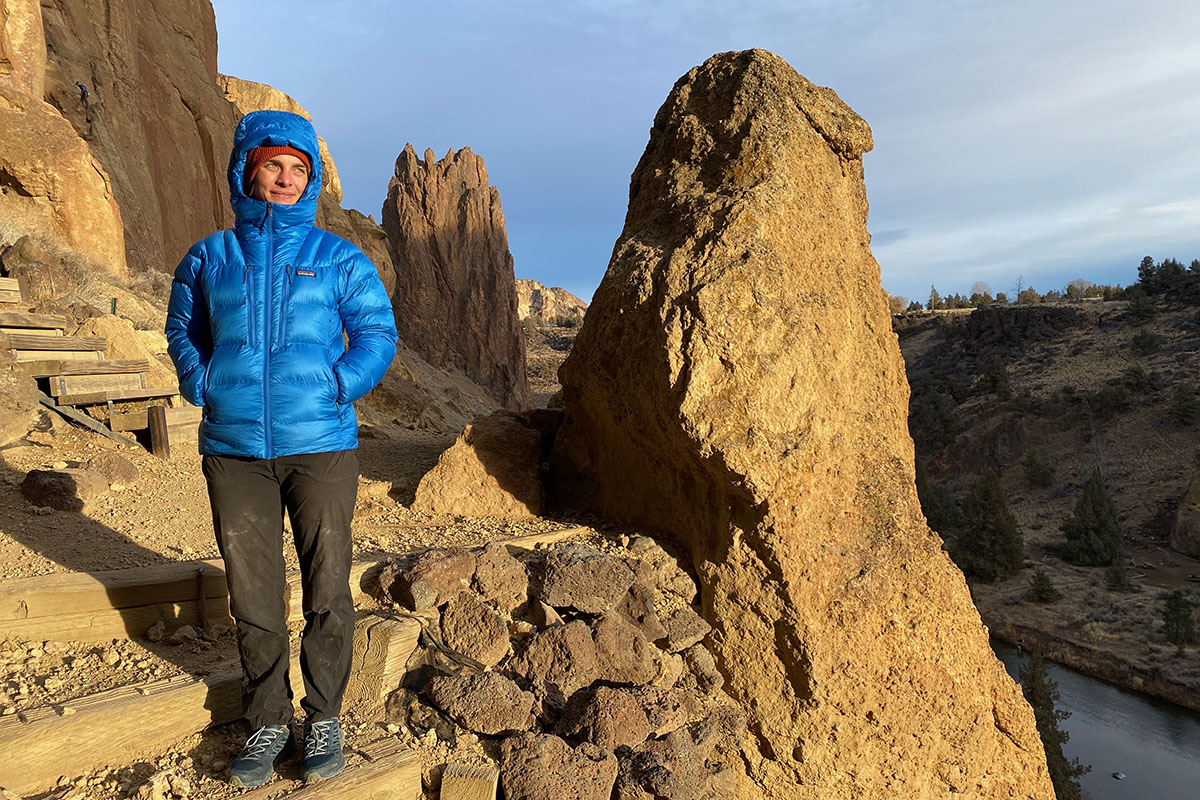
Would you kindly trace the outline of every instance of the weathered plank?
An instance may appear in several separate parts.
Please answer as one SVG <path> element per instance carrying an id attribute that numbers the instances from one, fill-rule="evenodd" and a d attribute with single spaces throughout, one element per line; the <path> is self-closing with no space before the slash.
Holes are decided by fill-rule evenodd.
<path id="1" fill-rule="evenodd" d="M 286 800 L 419 800 L 422 796 L 420 760 L 417 753 L 406 748 L 393 738 L 385 738 L 349 752 L 346 769 L 339 775 L 285 794 Z M 237 796 L 239 800 L 268 800 L 279 797 L 279 784 L 269 784 Z"/>
<path id="2" fill-rule="evenodd" d="M 202 614 L 205 622 L 216 622 L 227 626 L 232 624 L 227 599 L 223 598 L 207 598 L 202 607 L 197 601 L 146 605 L 120 609 L 99 610 L 46 617 L 15 620 L 0 620 L 0 639 L 5 637 L 36 641 L 65 641 L 99 643 L 141 637 L 158 621 L 165 621 L 168 631 L 186 625 L 199 626 Z"/>
<path id="3" fill-rule="evenodd" d="M 351 671 L 358 678 L 348 687 L 345 697 L 346 705 L 367 712 L 383 707 L 388 695 L 398 687 L 404 675 L 408 661 L 417 648 L 421 629 L 420 623 L 410 618 L 393 619 L 369 615 L 358 621 L 355 627 Z"/>
<path id="4" fill-rule="evenodd" d="M 46 336 L 51 336 L 62 337 L 64 334 L 62 330 L 57 329 L 14 327 L 0 325 L 0 333 L 31 334 Z"/>
<path id="5" fill-rule="evenodd" d="M 0 311 L 0 326 L 4 326 L 20 328 L 51 329 L 65 329 L 68 324 L 66 316 L 54 315 L 36 314 L 12 311 Z"/>
<path id="6" fill-rule="evenodd" d="M 91 611 L 119 610 L 137 606 L 194 601 L 198 594 L 198 576 L 203 569 L 204 596 L 211 599 L 224 598 L 227 594 L 223 560 L 173 562 L 116 570 L 98 571 L 93 573 L 73 572 L 57 573 L 0 582 L 0 621 L 42 618 Z"/>
<path id="7" fill-rule="evenodd" d="M 135 446 L 140 446 L 136 440 L 110 430 L 98 421 L 67 406 L 59 405 L 52 399 L 39 391 L 39 402 L 64 417 L 108 438 L 112 439 L 120 443 Z"/>
<path id="8" fill-rule="evenodd" d="M 0 291 L 20 291 L 19 282 L 16 278 L 4 277 L 0 277 Z"/>
<path id="9" fill-rule="evenodd" d="M 20 291 L 0 290 L 0 303 L 3 303 L 17 305 L 22 304 L 22 296 Z"/>
<path id="10" fill-rule="evenodd" d="M 52 336 L 28 333 L 5 333 L 0 335 L 5 342 L 4 346 L 18 350 L 91 351 L 104 351 L 108 345 L 104 337 L 59 336 Z"/>
<path id="11" fill-rule="evenodd" d="M 51 376 L 48 381 L 51 396 L 58 397 L 96 392 L 120 391 L 144 388 L 144 373 L 121 372 L 113 374 L 63 375 Z"/>
<path id="12" fill-rule="evenodd" d="M 81 775 L 103 765 L 127 764 L 147 755 L 155 755 L 181 739 L 209 726 L 235 720 L 242 715 L 240 671 L 232 667 L 208 677 L 178 676 L 138 686 L 128 686 L 0 719 L 0 752 L 7 754 L 0 762 L 0 785 L 22 794 L 52 786 L 60 775 Z M 375 795 L 386 787 L 408 789 L 411 778 L 397 761 L 390 760 L 399 750 L 389 747 L 383 750 L 364 749 L 371 760 L 362 766 L 352 763 L 346 774 L 353 775 L 369 769 L 388 767 L 378 775 L 365 773 L 339 784 L 340 778 L 321 782 L 319 795 L 303 793 L 288 796 L 330 798 L 419 797 L 415 794 Z M 356 685 L 365 679 L 374 684 L 381 680 L 372 666 L 365 673 L 358 658 L 352 670 L 347 695 L 361 692 Z M 290 659 L 289 676 L 294 695 L 303 696 L 303 681 L 297 653 Z M 371 629 L 379 618 L 369 618 L 363 625 Z M 384 772 L 400 768 L 399 774 L 385 776 Z M 420 788 L 419 769 L 415 774 L 417 792 Z M 255 792 L 238 797 L 256 797 Z M 409 627 L 420 627 L 409 619 Z"/>
<path id="13" fill-rule="evenodd" d="M 101 404 L 111 401 L 121 401 L 147 399 L 161 397 L 171 397 L 178 394 L 179 390 L 177 386 L 161 386 L 141 389 L 132 389 L 72 394 L 63 395 L 59 397 L 59 403 L 65 405 L 92 405 Z"/>
<path id="14" fill-rule="evenodd" d="M 47 360 L 64 360 L 97 363 L 103 359 L 102 352 L 90 350 L 64 350 L 58 351 L 13 349 L 15 360 L 20 363 Z"/>
<path id="15" fill-rule="evenodd" d="M 135 687 L 126 686 L 57 705 L 0 718 L 0 751 L 6 754 L 0 761 L 0 784 L 21 796 L 54 785 L 60 775 L 80 775 L 107 764 L 130 764 L 146 754 L 158 754 L 165 747 L 213 723 L 234 720 L 241 715 L 240 674 L 230 671 L 203 679 L 187 676 L 178 676 Z"/>
<path id="16" fill-rule="evenodd" d="M 149 369 L 148 359 L 100 360 L 43 359 L 40 360 L 20 362 L 21 370 L 34 377 L 43 377 L 85 375 L 100 375 L 143 372 Z"/>
<path id="17" fill-rule="evenodd" d="M 470 766 L 459 763 L 446 764 L 443 774 L 439 799 L 444 800 L 495 800 L 500 771 L 492 766 Z"/>

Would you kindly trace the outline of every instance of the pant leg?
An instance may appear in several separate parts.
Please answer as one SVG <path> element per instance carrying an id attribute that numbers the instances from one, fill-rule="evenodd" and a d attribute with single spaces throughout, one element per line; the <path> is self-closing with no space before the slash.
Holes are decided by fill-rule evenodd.
<path id="1" fill-rule="evenodd" d="M 293 717 L 293 697 L 288 677 L 290 653 L 285 611 L 285 567 L 282 550 L 283 530 L 283 508 L 279 483 L 270 461 L 204 455 L 202 465 L 208 488 L 217 543 L 225 564 L 232 616 L 236 620 L 239 650 L 243 671 L 243 710 L 253 729 L 269 724 L 286 724 Z"/>
<path id="2" fill-rule="evenodd" d="M 356 451 L 348 450 L 278 458 L 285 502 L 290 517 L 302 575 L 304 627 L 300 659 L 305 692 L 300 706 L 311 719 L 336 717 L 340 712 L 351 664 L 355 615 L 349 580 L 352 553 L 351 522 L 357 493 L 358 463 Z"/>

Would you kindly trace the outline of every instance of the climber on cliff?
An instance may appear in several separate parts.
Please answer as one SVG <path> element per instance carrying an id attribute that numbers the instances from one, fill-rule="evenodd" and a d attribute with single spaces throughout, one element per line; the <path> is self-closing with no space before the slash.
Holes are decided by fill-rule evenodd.
<path id="1" fill-rule="evenodd" d="M 83 106 L 87 108 L 89 104 L 89 92 L 86 85 L 81 82 L 75 82 L 80 91 L 80 99 Z"/>
<path id="2" fill-rule="evenodd" d="M 338 715 L 349 676 L 355 614 L 349 583 L 352 514 L 357 492 L 357 424 L 353 404 L 379 381 L 393 358 L 397 338 L 391 305 L 374 266 L 357 247 L 313 225 L 321 185 L 317 138 L 309 121 L 287 112 L 257 111 L 245 116 L 236 129 L 228 171 L 235 228 L 214 233 L 191 247 L 175 272 L 165 328 L 183 396 L 203 409 L 199 443 L 219 550 L 223 558 L 242 665 L 244 713 L 254 731 L 230 767 L 230 782 L 237 787 L 266 783 L 292 743 L 293 698 L 288 674 L 290 653 L 284 603 L 283 512 L 289 515 L 302 576 L 304 626 L 299 661 L 304 684 L 303 775 L 306 782 L 333 776 L 345 766 Z"/>

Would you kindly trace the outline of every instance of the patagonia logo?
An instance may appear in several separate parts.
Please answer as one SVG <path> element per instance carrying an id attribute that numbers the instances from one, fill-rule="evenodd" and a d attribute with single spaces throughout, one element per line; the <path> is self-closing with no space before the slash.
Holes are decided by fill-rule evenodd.
<path id="1" fill-rule="evenodd" d="M 316 277 L 316 272 L 312 270 L 301 269 L 297 269 L 294 273 L 298 276 L 311 277 Z"/>

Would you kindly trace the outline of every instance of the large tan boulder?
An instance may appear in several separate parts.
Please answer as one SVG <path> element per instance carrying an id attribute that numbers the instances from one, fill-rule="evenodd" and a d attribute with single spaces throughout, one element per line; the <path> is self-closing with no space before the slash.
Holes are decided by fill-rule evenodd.
<path id="1" fill-rule="evenodd" d="M 1200 557 L 1200 467 L 1193 474 L 1186 490 L 1179 502 L 1170 540 L 1171 548 L 1188 556 Z"/>
<path id="2" fill-rule="evenodd" d="M 813 85 L 772 53 L 756 50 L 716 55 L 680 79 L 655 118 L 649 144 L 633 176 L 626 225 L 561 376 L 567 417 L 556 443 L 552 469 L 561 496 L 576 507 L 670 533 L 688 548 L 700 579 L 703 615 L 713 628 L 707 639 L 727 680 L 726 689 L 746 710 L 758 754 L 750 766 L 757 797 L 780 798 L 1049 798 L 1053 794 L 1032 712 L 992 651 L 964 580 L 924 522 L 914 488 L 914 454 L 906 423 L 908 387 L 868 237 L 862 154 L 873 146 L 868 126 L 830 90 Z"/>
<path id="3" fill-rule="evenodd" d="M 535 280 L 518 279 L 516 283 L 518 302 L 518 316 L 520 320 L 533 319 L 540 324 L 549 324 L 564 320 L 581 323 L 587 308 L 587 303 L 564 289 L 557 287 L 548 287 Z"/>
<path id="4" fill-rule="evenodd" d="M 436 466 L 420 480 L 411 510 L 433 514 L 451 514 L 472 517 L 495 517 L 516 520 L 532 518 L 542 513 L 543 501 L 539 474 L 542 454 L 541 433 L 521 415 L 501 409 L 468 425 L 452 446 L 442 453 Z"/>
<path id="5" fill-rule="evenodd" d="M 46 2 L 42 8 L 48 53 L 45 92 L 47 100 L 69 121 L 111 181 L 111 192 L 119 206 L 124 229 L 127 262 L 132 271 L 172 271 L 188 248 L 199 239 L 232 223 L 226 172 L 237 114 L 216 83 L 217 37 L 213 9 L 208 0 L 145 0 L 135 3 Z M 89 103 L 83 104 L 75 81 L 83 81 L 90 89 Z"/>
<path id="6" fill-rule="evenodd" d="M 46 65 L 46 54 L 40 1 L 36 0 L 8 0 L 0 3 L 0 85 L 5 85 L 15 93 L 41 99 L 44 88 Z"/>
<path id="7" fill-rule="evenodd" d="M 397 279 L 393 303 L 400 338 L 435 367 L 458 367 L 507 407 L 515 410 L 529 406 L 524 341 L 518 321 L 515 280 L 498 190 L 490 185 L 483 159 L 466 148 L 436 160 L 430 149 L 421 160 L 410 143 L 398 157 L 382 213 L 382 222 L 394 254 Z"/>
<path id="8" fill-rule="evenodd" d="M 0 191 L 0 219 L 10 231 L 52 243 L 76 257 L 81 269 L 105 272 L 115 276 L 125 275 L 126 267 L 122 219 L 108 175 L 87 144 L 57 111 L 39 98 L 21 94 L 0 85 L 0 175 L 4 175 L 4 191 Z"/>

